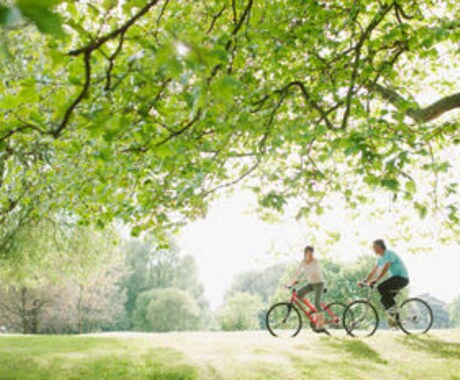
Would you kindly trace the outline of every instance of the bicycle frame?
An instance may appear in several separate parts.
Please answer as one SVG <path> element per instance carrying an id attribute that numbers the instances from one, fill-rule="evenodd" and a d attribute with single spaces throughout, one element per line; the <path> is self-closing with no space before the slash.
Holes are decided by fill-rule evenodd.
<path id="1" fill-rule="evenodd" d="M 316 325 L 318 320 L 317 315 L 315 318 L 317 311 L 316 307 L 312 304 L 308 298 L 300 298 L 297 293 L 296 289 L 292 289 L 291 304 L 295 304 L 305 315 L 311 322 L 312 324 Z M 322 309 L 334 319 L 334 323 L 338 323 L 339 317 L 333 313 L 330 309 L 325 306 L 327 304 L 321 303 Z"/>

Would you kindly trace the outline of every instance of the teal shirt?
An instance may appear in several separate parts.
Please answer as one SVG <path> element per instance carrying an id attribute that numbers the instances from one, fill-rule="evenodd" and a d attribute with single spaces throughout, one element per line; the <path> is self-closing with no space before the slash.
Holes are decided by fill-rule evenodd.
<path id="1" fill-rule="evenodd" d="M 384 254 L 384 255 L 378 258 L 377 263 L 378 267 L 383 267 L 386 263 L 390 263 L 389 271 L 390 277 L 397 276 L 402 277 L 408 279 L 408 273 L 406 267 L 404 263 L 401 259 L 396 253 L 392 251 L 387 249 Z"/>

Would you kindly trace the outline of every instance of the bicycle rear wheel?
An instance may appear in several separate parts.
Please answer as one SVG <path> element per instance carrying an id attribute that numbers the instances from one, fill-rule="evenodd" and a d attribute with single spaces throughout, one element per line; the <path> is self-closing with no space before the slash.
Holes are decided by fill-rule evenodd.
<path id="1" fill-rule="evenodd" d="M 325 327 L 329 329 L 343 329 L 343 316 L 345 311 L 347 307 L 345 304 L 338 302 L 333 302 L 324 307 L 324 317 Z"/>
<path id="2" fill-rule="evenodd" d="M 373 335 L 378 328 L 379 320 L 378 314 L 374 306 L 365 300 L 359 300 L 351 303 L 346 309 L 343 316 L 343 326 L 349 335 L 355 337 L 368 337 Z"/>
<path id="3" fill-rule="evenodd" d="M 418 298 L 411 298 L 404 301 L 399 308 L 399 318 L 397 318 L 398 324 L 402 331 L 408 334 L 422 334 L 428 332 L 431 328 L 433 324 L 433 313 L 431 307 L 424 301 Z"/>
<path id="4" fill-rule="evenodd" d="M 266 326 L 272 336 L 279 337 L 295 337 L 300 332 L 302 325 L 302 321 L 300 313 L 292 303 L 286 302 L 278 303 L 272 306 L 267 313 L 266 318 Z"/>

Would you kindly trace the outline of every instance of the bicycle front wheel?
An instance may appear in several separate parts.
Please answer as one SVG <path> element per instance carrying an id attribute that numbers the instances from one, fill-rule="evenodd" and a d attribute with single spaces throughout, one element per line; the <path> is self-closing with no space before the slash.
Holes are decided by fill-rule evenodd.
<path id="1" fill-rule="evenodd" d="M 295 337 L 300 332 L 302 325 L 301 315 L 295 306 L 292 303 L 284 302 L 282 303 L 278 303 L 272 306 L 267 313 L 266 318 L 266 325 L 271 335 L 278 337 Z"/>
<path id="2" fill-rule="evenodd" d="M 343 315 L 343 326 L 349 335 L 355 337 L 368 337 L 373 335 L 378 328 L 379 320 L 378 314 L 374 306 L 365 300 L 359 300 L 351 303 L 346 309 Z"/>
<path id="3" fill-rule="evenodd" d="M 433 324 L 433 313 L 431 307 L 424 301 L 418 298 L 411 298 L 404 301 L 399 308 L 399 317 L 397 320 L 398 324 L 402 331 L 408 334 L 422 334 L 428 332 L 431 328 Z"/>

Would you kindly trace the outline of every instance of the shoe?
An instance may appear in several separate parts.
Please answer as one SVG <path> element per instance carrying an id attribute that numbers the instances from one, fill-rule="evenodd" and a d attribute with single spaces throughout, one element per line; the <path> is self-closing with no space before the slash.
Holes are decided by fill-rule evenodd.
<path id="1" fill-rule="evenodd" d="M 328 330 L 323 327 L 316 327 L 312 330 L 316 333 L 323 333 L 329 336 L 331 336 L 331 335 Z"/>
<path id="2" fill-rule="evenodd" d="M 386 311 L 387 315 L 387 320 L 390 327 L 397 327 L 398 325 L 399 314 L 396 308 L 394 306 Z"/>

